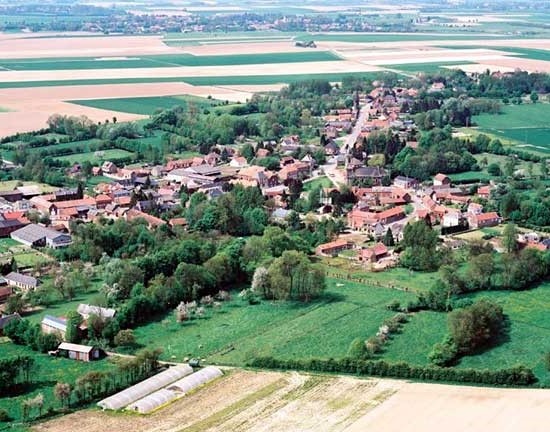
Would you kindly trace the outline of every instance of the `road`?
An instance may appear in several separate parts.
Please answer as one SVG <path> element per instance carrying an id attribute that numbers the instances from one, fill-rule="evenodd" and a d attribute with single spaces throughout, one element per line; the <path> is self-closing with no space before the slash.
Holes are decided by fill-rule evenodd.
<path id="1" fill-rule="evenodd" d="M 361 132 L 363 126 L 367 119 L 370 108 L 370 102 L 360 107 L 359 115 L 351 133 L 346 137 L 344 145 L 341 147 L 340 152 L 346 155 L 355 143 Z"/>

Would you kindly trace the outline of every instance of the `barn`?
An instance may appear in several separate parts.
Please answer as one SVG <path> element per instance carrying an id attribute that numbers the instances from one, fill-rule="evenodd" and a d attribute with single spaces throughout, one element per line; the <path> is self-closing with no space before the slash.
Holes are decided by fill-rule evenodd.
<path id="1" fill-rule="evenodd" d="M 61 355 L 66 357 L 70 359 L 78 360 L 87 362 L 99 359 L 102 353 L 101 349 L 93 346 L 89 346 L 63 342 L 58 346 L 58 350 Z"/>
<path id="2" fill-rule="evenodd" d="M 124 390 L 98 402 L 98 406 L 104 409 L 115 410 L 121 409 L 146 396 L 158 390 L 171 384 L 184 377 L 193 373 L 193 369 L 188 365 L 179 365 L 168 369 Z"/>

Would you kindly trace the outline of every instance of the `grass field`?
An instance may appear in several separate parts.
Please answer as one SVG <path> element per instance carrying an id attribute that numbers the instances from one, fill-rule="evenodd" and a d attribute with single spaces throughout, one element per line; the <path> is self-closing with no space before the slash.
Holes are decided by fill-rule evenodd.
<path id="1" fill-rule="evenodd" d="M 309 34 L 298 36 L 296 40 L 306 41 L 310 40 L 319 41 L 359 42 L 369 43 L 370 42 L 402 42 L 405 37 L 407 41 L 436 41 L 444 39 L 455 40 L 470 40 L 475 41 L 482 40 L 499 39 L 499 36 L 489 36 L 461 34 L 446 34 L 443 36 L 439 34 L 424 34 L 420 33 L 416 34 L 407 33 L 399 34 L 370 33 L 344 34 L 335 33 L 330 34 L 326 33 L 316 34 Z"/>
<path id="2" fill-rule="evenodd" d="M 328 279 L 329 288 L 323 299 L 309 304 L 262 301 L 260 305 L 251 306 L 237 298 L 222 306 L 222 310 L 209 312 L 210 317 L 192 321 L 183 325 L 177 323 L 173 314 L 135 330 L 137 341 L 146 346 L 163 346 L 165 358 L 181 359 L 187 356 L 206 357 L 209 361 L 227 364 L 240 365 L 256 356 L 271 355 L 282 358 L 339 357 L 345 355 L 352 340 L 357 337 L 367 338 L 375 334 L 382 321 L 393 314 L 384 307 L 393 299 L 406 302 L 414 298 L 413 294 L 400 291 Z"/>
<path id="3" fill-rule="evenodd" d="M 15 88 L 46 87 L 76 85 L 126 84 L 139 83 L 184 82 L 193 85 L 211 85 L 215 86 L 226 85 L 261 85 L 297 82 L 310 79 L 322 79 L 337 82 L 341 81 L 343 77 L 351 76 L 372 79 L 380 75 L 379 73 L 367 72 L 343 72 L 341 73 L 300 74 L 286 75 L 261 75 L 239 76 L 211 77 L 172 77 L 150 78 L 132 78 L 98 79 L 52 80 L 44 81 L 0 82 L 0 88 Z"/>
<path id="4" fill-rule="evenodd" d="M 60 188 L 46 184 L 29 181 L 9 180 L 7 181 L 0 181 L 0 191 L 10 191 L 14 189 L 19 186 L 38 186 L 43 193 L 49 193 L 59 189 Z"/>
<path id="5" fill-rule="evenodd" d="M 441 71 L 444 67 L 449 66 L 455 66 L 467 64 L 474 64 L 473 62 L 463 61 L 453 61 L 449 62 L 435 62 L 419 63 L 397 64 L 385 65 L 381 67 L 397 70 L 405 72 L 420 73 L 433 73 Z"/>
<path id="6" fill-rule="evenodd" d="M 517 54 L 517 56 L 512 55 L 512 57 L 525 58 L 535 60 L 550 61 L 550 51 L 546 50 L 536 49 L 530 48 L 508 47 L 495 47 L 495 51 L 496 50 L 512 54 Z M 451 49 L 486 49 L 486 46 L 476 45 L 461 46 L 457 45 L 450 45 L 448 46 L 440 46 L 440 48 Z"/>
<path id="7" fill-rule="evenodd" d="M 109 149 L 105 150 L 101 150 L 100 152 L 86 152 L 58 157 L 54 158 L 61 161 L 67 161 L 72 164 L 77 163 L 81 163 L 87 160 L 94 164 L 98 164 L 106 160 L 114 159 L 118 159 L 128 157 L 133 157 L 135 154 L 125 150 L 119 149 Z"/>
<path id="8" fill-rule="evenodd" d="M 533 104 L 505 106 L 502 114 L 497 115 L 485 114 L 475 117 L 474 120 L 478 127 L 479 131 L 484 132 L 513 141 L 527 150 L 533 149 L 542 152 L 546 152 L 550 150 L 550 104 L 541 103 Z"/>
<path id="9" fill-rule="evenodd" d="M 148 97 L 126 98 L 104 99 L 80 100 L 73 100 L 68 102 L 84 106 L 115 111 L 144 115 L 150 115 L 159 109 L 168 109 L 178 105 L 186 107 L 191 102 L 195 104 L 199 108 L 205 108 L 217 105 L 218 101 L 198 97 L 188 96 L 167 96 L 165 97 Z"/>
<path id="10" fill-rule="evenodd" d="M 332 182 L 329 178 L 325 176 L 321 176 L 311 181 L 308 181 L 303 184 L 303 189 L 308 192 L 313 189 L 319 186 L 323 188 L 329 188 L 333 186 Z"/>
<path id="11" fill-rule="evenodd" d="M 0 409 L 6 409 L 11 417 L 16 422 L 21 420 L 21 402 L 40 393 L 44 395 L 45 402 L 43 412 L 46 412 L 48 407 L 52 407 L 59 408 L 59 402 L 53 397 L 53 388 L 57 382 L 65 382 L 74 383 L 79 376 L 91 371 L 106 371 L 114 369 L 114 365 L 106 359 L 87 363 L 49 356 L 46 354 L 41 354 L 33 351 L 29 348 L 17 345 L 5 341 L 0 343 L 0 351 L 3 357 L 12 357 L 20 355 L 29 355 L 35 360 L 36 368 L 36 372 L 32 374 L 33 382 L 29 391 L 17 397 L 4 398 L 0 398 Z"/>
<path id="12" fill-rule="evenodd" d="M 191 54 L 175 54 L 142 56 L 120 59 L 106 57 L 98 59 L 90 57 L 72 58 L 52 58 L 28 59 L 0 60 L 0 67 L 9 70 L 23 71 L 28 70 L 75 70 L 108 69 L 156 68 L 182 66 L 194 66 L 198 67 L 209 66 L 225 66 L 259 64 L 294 63 L 307 62 L 330 61 L 340 60 L 339 56 L 327 51 L 306 51 L 302 52 L 247 54 L 196 56 Z"/>

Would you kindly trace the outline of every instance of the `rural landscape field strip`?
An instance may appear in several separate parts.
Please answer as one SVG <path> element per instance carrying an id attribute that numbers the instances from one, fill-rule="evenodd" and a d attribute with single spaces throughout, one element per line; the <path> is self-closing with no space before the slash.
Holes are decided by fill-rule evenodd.
<path id="1" fill-rule="evenodd" d="M 198 56 L 190 54 L 145 56 L 122 58 L 111 57 L 97 58 L 86 57 L 80 58 L 56 58 L 0 60 L 0 67 L 6 70 L 24 71 L 29 70 L 70 70 L 142 68 L 161 68 L 179 66 L 190 66 L 194 67 L 213 66 L 248 65 L 259 64 L 296 63 L 307 62 L 330 61 L 340 60 L 335 54 L 327 51 L 305 51 L 303 52 L 275 53 L 257 54 L 218 55 Z"/>

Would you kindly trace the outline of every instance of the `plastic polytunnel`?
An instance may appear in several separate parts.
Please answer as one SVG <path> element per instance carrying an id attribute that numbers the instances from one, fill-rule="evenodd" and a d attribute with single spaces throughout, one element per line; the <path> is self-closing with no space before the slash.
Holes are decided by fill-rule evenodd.
<path id="1" fill-rule="evenodd" d="M 210 381 L 223 375 L 222 371 L 215 367 L 210 366 L 200 370 L 177 381 L 167 387 L 168 390 L 176 391 L 184 394 Z"/>
<path id="2" fill-rule="evenodd" d="M 161 389 L 137 401 L 132 403 L 125 408 L 128 410 L 136 411 L 143 414 L 148 413 L 165 404 L 183 395 L 177 392 L 165 389 Z"/>
<path id="3" fill-rule="evenodd" d="M 104 409 L 117 410 L 127 406 L 132 403 L 184 377 L 193 373 L 193 369 L 187 365 L 179 365 L 170 368 L 139 383 L 98 402 L 98 406 Z"/>

